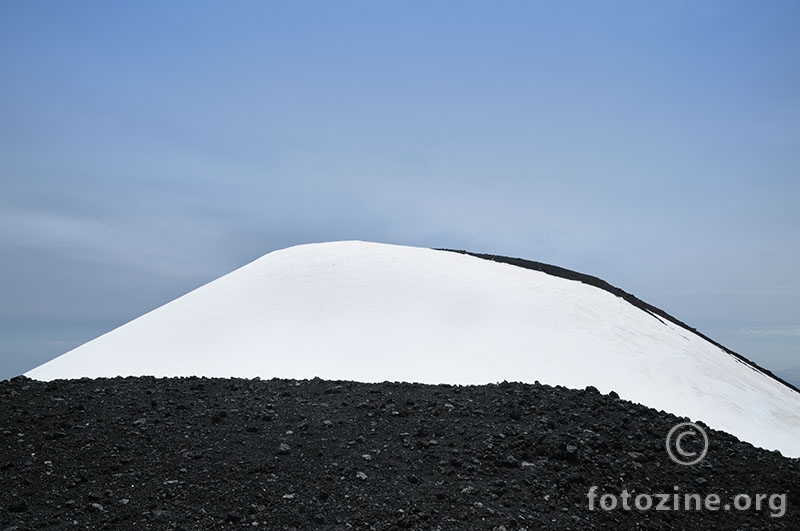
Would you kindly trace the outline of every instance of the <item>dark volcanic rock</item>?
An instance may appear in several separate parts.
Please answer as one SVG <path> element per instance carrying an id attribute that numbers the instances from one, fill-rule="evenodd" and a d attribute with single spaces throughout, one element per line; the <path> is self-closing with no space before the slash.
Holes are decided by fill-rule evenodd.
<path id="1" fill-rule="evenodd" d="M 19 378 L 0 383 L 0 529 L 234 529 L 243 528 L 280 529 L 559 530 L 800 529 L 800 464 L 777 453 L 757 449 L 725 433 L 709 430 L 710 446 L 707 458 L 693 467 L 672 463 L 665 449 L 665 434 L 682 419 L 590 390 L 579 391 L 536 384 L 504 384 L 481 386 L 435 386 L 397 383 L 367 384 L 321 381 L 132 378 L 41 382 Z M 718 510 L 674 510 L 673 501 L 684 495 L 720 496 Z M 666 510 L 657 510 L 658 494 L 670 495 Z M 785 514 L 778 518 L 779 499 L 769 495 L 785 495 Z M 647 504 L 643 494 L 653 495 L 651 509 L 636 509 Z M 751 496 L 748 510 L 744 498 L 733 499 L 738 493 Z M 589 491 L 596 494 L 590 510 Z"/>

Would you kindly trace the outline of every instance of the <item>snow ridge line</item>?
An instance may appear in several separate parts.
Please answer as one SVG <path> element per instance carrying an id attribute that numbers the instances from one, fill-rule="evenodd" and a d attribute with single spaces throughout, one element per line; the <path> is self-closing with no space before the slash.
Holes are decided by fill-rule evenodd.
<path id="1" fill-rule="evenodd" d="M 800 389 L 740 354 L 719 343 L 664 311 L 609 283 L 597 277 L 549 264 L 530 260 L 454 249 L 436 248 L 437 251 L 453 252 L 487 260 L 541 272 L 554 276 L 583 283 L 606 291 L 624 300 L 658 319 L 663 318 L 709 342 L 747 365 L 799 393 Z"/>

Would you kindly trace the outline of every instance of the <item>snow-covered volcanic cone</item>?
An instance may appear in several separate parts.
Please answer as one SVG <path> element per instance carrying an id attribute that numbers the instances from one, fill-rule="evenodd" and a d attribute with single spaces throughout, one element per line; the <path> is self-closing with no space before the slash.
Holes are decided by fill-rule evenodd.
<path id="1" fill-rule="evenodd" d="M 27 373 L 29 377 L 44 380 L 87 377 L 139 376 L 221 376 L 340 380 L 472 384 L 506 381 L 539 382 L 575 388 L 594 386 L 602 392 L 616 391 L 621 397 L 667 412 L 700 420 L 758 446 L 800 457 L 800 393 L 695 333 L 603 289 L 550 274 L 453 252 L 362 242 L 339 242 L 300 246 L 273 252 Z"/>

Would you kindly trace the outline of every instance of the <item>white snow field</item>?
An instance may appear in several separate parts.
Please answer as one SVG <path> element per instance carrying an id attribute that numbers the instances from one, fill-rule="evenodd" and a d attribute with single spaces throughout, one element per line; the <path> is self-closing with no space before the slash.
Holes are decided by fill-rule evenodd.
<path id="1" fill-rule="evenodd" d="M 623 398 L 708 424 L 762 448 L 779 449 L 785 456 L 800 457 L 800 394 L 680 326 L 663 321 L 602 289 L 543 273 L 451 252 L 383 244 L 353 241 L 303 245 L 273 252 L 26 373 L 39 380 L 146 375 L 308 379 L 315 377 L 367 382 L 400 381 L 431 383 L 476 384 L 510 381 L 535 382 L 581 389 L 592 384 L 604 393 L 614 390 Z"/>

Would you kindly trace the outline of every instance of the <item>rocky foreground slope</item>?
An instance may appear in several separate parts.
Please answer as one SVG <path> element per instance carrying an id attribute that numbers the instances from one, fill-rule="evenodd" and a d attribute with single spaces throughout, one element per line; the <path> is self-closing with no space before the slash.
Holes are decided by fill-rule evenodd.
<path id="1" fill-rule="evenodd" d="M 725 433 L 709 430 L 710 446 L 706 459 L 693 467 L 674 464 L 665 448 L 666 433 L 683 419 L 588 389 L 583 391 L 533 384 L 508 383 L 479 386 L 422 385 L 399 383 L 368 384 L 318 380 L 165 379 L 128 378 L 42 382 L 19 378 L 0 384 L 0 529 L 343 529 L 627 530 L 726 529 L 731 530 L 800 529 L 800 462 L 746 444 Z M 660 493 L 720 495 L 719 510 L 683 510 L 683 497 L 676 511 L 671 496 L 666 510 L 656 510 Z M 638 494 L 652 494 L 654 507 L 638 511 L 633 502 Z M 738 511 L 731 502 L 737 493 L 751 496 L 751 508 Z M 617 509 L 600 509 L 601 495 L 616 495 Z M 761 511 L 755 508 L 757 494 L 774 495 L 761 501 Z M 624 490 L 631 495 L 628 511 L 622 507 Z M 593 511 L 587 493 L 596 485 Z"/>

